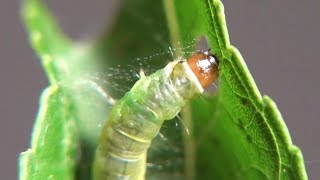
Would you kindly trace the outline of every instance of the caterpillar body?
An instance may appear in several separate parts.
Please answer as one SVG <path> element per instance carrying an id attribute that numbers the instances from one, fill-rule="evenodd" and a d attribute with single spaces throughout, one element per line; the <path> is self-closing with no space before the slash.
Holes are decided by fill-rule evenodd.
<path id="1" fill-rule="evenodd" d="M 110 180 L 130 179 L 131 180 L 142 180 L 145 178 L 147 151 L 153 138 L 158 134 L 163 122 L 174 118 L 189 100 L 202 94 L 205 88 L 209 86 L 218 76 L 218 60 L 208 51 L 199 52 L 189 57 L 188 60 L 178 60 L 171 62 L 164 68 L 157 71 L 149 76 L 142 76 L 125 96 L 115 105 L 110 114 L 109 119 L 103 128 L 98 146 L 96 151 L 93 170 L 93 175 L 94 179 L 99 180 L 105 179 Z"/>

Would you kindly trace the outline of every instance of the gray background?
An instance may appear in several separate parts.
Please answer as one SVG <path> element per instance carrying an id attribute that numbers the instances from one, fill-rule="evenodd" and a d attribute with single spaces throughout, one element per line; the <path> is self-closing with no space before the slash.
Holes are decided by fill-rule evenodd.
<path id="1" fill-rule="evenodd" d="M 238 1 L 224 0 L 226 15 L 231 41 L 241 52 L 262 94 L 267 94 L 275 100 L 284 118 L 289 129 L 294 143 L 300 147 L 303 153 L 310 179 L 320 178 L 320 133 L 318 129 L 320 125 L 318 119 L 320 100 L 319 70 L 320 66 L 319 56 L 320 26 L 320 1 L 314 0 L 284 0 L 254 1 L 244 0 Z M 19 0 L 1 0 L 0 11 L 0 105 L 1 120 L 0 133 L 0 158 L 1 162 L 0 169 L 0 179 L 17 179 L 17 162 L 18 154 L 29 147 L 30 134 L 32 130 L 34 119 L 37 113 L 39 96 L 41 92 L 47 85 L 47 81 L 37 58 L 28 43 L 25 31 L 22 26 L 19 17 Z M 117 11 L 117 0 L 108 1 L 64 0 L 50 0 L 49 5 L 58 17 L 60 23 L 68 34 L 75 38 L 85 38 L 100 32 L 106 22 L 110 23 L 113 18 L 112 14 Z"/>

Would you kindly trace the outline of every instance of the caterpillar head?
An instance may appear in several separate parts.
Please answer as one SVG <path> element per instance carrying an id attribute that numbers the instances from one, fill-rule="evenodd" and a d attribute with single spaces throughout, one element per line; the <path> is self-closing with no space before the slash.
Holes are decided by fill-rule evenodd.
<path id="1" fill-rule="evenodd" d="M 209 86 L 217 79 L 218 75 L 218 61 L 217 57 L 210 53 L 210 49 L 207 51 L 202 51 L 192 55 L 187 59 L 187 62 L 189 66 L 197 78 L 203 88 L 207 88 Z"/>

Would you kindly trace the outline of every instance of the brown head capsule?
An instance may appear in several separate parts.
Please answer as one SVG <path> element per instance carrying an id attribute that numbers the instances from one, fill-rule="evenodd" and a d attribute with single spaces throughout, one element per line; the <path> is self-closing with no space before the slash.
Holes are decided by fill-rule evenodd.
<path id="1" fill-rule="evenodd" d="M 217 79 L 218 75 L 218 60 L 214 55 L 210 54 L 209 49 L 208 51 L 200 52 L 190 56 L 187 60 L 187 62 L 193 72 L 199 81 L 203 88 L 205 88 L 209 86 L 213 83 L 213 81 Z"/>

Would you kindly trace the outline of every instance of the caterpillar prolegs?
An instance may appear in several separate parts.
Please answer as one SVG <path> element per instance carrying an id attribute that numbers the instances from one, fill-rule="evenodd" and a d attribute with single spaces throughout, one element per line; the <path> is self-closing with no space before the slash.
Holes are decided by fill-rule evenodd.
<path id="1" fill-rule="evenodd" d="M 114 106 L 107 122 L 104 126 L 101 135 L 95 157 L 93 173 L 94 179 L 99 180 L 105 179 L 110 180 L 130 179 L 131 180 L 143 180 L 145 175 L 147 151 L 153 138 L 157 135 L 164 121 L 169 120 L 175 117 L 189 100 L 198 96 L 203 93 L 204 89 L 210 85 L 218 76 L 218 61 L 208 50 L 191 55 L 187 60 L 177 60 L 169 63 L 163 68 L 148 76 L 142 75 L 139 81 L 137 81 L 130 91 Z"/>

